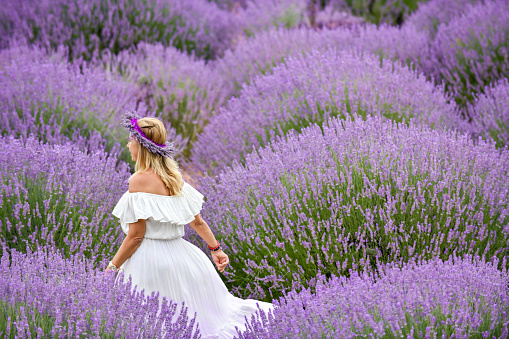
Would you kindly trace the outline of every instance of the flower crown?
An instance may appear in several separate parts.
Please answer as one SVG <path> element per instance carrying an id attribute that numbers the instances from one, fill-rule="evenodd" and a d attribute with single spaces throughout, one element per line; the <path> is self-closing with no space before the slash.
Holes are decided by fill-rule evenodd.
<path id="1" fill-rule="evenodd" d="M 167 141 L 165 144 L 159 144 L 151 140 L 144 134 L 142 130 L 139 126 L 137 122 L 142 118 L 134 112 L 127 112 L 124 116 L 121 123 L 129 132 L 131 137 L 133 137 L 150 152 L 169 158 L 173 158 L 173 154 L 177 152 L 176 148 L 174 147 L 173 143 Z"/>

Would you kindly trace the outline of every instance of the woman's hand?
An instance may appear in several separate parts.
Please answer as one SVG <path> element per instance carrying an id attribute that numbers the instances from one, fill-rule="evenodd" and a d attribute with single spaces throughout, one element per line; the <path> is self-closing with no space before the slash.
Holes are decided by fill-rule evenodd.
<path id="1" fill-rule="evenodd" d="M 104 275 L 108 274 L 108 272 L 113 272 L 113 270 L 108 266 L 105 270 Z"/>
<path id="2" fill-rule="evenodd" d="M 226 266 L 229 262 L 229 258 L 228 257 L 222 250 L 217 250 L 219 251 L 215 251 L 211 252 L 211 255 L 213 260 L 217 267 L 220 272 L 223 272 Z"/>

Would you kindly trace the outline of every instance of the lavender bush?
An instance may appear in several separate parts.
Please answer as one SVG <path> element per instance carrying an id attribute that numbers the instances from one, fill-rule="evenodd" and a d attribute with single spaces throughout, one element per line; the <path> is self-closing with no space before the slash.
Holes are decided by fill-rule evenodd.
<path id="1" fill-rule="evenodd" d="M 118 0 L 54 1 L 8 0 L 0 10 L 0 18 L 5 20 L 0 27 L 1 44 L 5 45 L 9 37 L 24 38 L 31 42 L 50 49 L 54 49 L 64 44 L 68 49 L 70 59 L 81 59 L 90 60 L 100 56 L 103 50 L 108 50 L 115 54 L 142 41 L 151 42 L 159 42 L 165 45 L 172 45 L 181 50 L 201 56 L 208 59 L 216 57 L 229 47 L 237 29 L 235 17 L 219 9 L 216 5 L 205 0 L 170 1 L 162 0 Z"/>
<path id="2" fill-rule="evenodd" d="M 32 337 L 82 337 L 163 338 L 200 338 L 199 324 L 194 328 L 195 318 L 188 321 L 187 310 L 183 303 L 179 313 L 177 309 L 178 305 L 156 294 L 147 295 L 131 284 L 131 280 L 124 284 L 122 279 L 116 279 L 113 273 L 105 275 L 102 269 L 95 269 L 90 261 L 78 255 L 74 255 L 68 258 L 50 246 L 24 254 L 15 250 L 9 255 L 4 252 L 0 264 L 0 320 L 0 335 L 7 338 Z M 107 262 L 103 260 L 102 267 L 106 266 Z"/>
<path id="3" fill-rule="evenodd" d="M 506 77 L 492 86 L 488 86 L 476 101 L 469 108 L 470 114 L 473 120 L 472 125 L 473 132 L 476 137 L 480 136 L 486 138 L 491 138 L 496 142 L 497 146 L 502 147 L 509 146 L 509 84 Z"/>
<path id="4" fill-rule="evenodd" d="M 224 86 L 228 86 L 229 96 L 238 95 L 244 83 L 249 85 L 254 77 L 271 73 L 273 68 L 284 62 L 287 57 L 292 56 L 296 57 L 308 51 L 325 49 L 332 46 L 338 49 L 369 51 L 379 55 L 383 58 L 389 58 L 393 60 L 399 60 L 408 64 L 418 62 L 423 49 L 429 43 L 426 34 L 417 31 L 412 26 L 401 29 L 384 25 L 378 27 L 373 25 L 338 28 L 334 30 L 327 29 L 316 31 L 303 28 L 290 30 L 282 29 L 261 33 L 238 44 L 235 49 L 226 51 L 224 57 L 211 64 L 224 80 Z"/>
<path id="5" fill-rule="evenodd" d="M 93 151 L 104 148 L 113 152 L 119 147 L 118 143 L 125 144 L 128 135 L 119 124 L 120 117 L 125 111 L 137 108 L 135 87 L 111 77 L 98 69 L 74 65 L 62 60 L 61 55 L 45 56 L 38 49 L 18 48 L 0 54 L 0 98 L 0 132 L 4 135 L 9 134 L 26 137 L 32 133 L 42 141 L 52 144 L 62 144 L 72 140 L 78 147 Z M 130 155 L 124 150 L 121 158 L 128 161 Z M 139 104 L 140 113 L 145 113 L 144 104 Z M 39 57 L 34 58 L 32 51 Z"/>
<path id="6" fill-rule="evenodd" d="M 0 241 L 2 252 L 15 248 L 20 251 L 35 250 L 38 244 L 43 245 L 48 244 L 62 249 L 66 255 L 78 253 L 89 258 L 93 255 L 104 255 L 108 257 L 115 253 L 123 239 L 123 234 L 111 211 L 120 197 L 127 189 L 127 180 L 130 175 L 128 167 L 123 162 L 116 166 L 117 158 L 101 151 L 88 154 L 78 151 L 74 145 L 51 145 L 43 144 L 32 138 L 24 139 L 15 139 L 11 137 L 0 138 L 0 174 L 1 178 L 0 195 Z"/>
<path id="7" fill-rule="evenodd" d="M 349 272 L 375 268 L 377 263 L 404 262 L 414 257 L 428 259 L 436 257 L 446 260 L 452 255 L 478 254 L 488 259 L 496 256 L 501 260 L 509 254 L 509 150 L 498 151 L 493 142 L 480 140 L 476 145 L 467 135 L 449 131 L 433 130 L 426 126 L 408 125 L 368 116 L 366 121 L 334 118 L 324 125 L 312 125 L 299 133 L 292 133 L 247 156 L 245 164 L 227 168 L 217 176 L 203 179 L 200 190 L 208 198 L 202 213 L 227 253 L 231 253 L 230 266 L 224 274 L 232 291 L 244 297 L 263 298 L 276 298 L 284 291 L 313 287 L 316 274 L 348 276 Z"/>
<path id="8" fill-rule="evenodd" d="M 141 116 L 150 115 L 140 98 L 139 91 L 133 84 L 121 81 L 116 75 L 107 74 L 95 67 L 71 64 L 64 60 L 61 53 L 48 56 L 38 48 L 17 47 L 0 51 L 0 134 L 28 137 L 31 133 L 42 141 L 52 144 L 61 144 L 72 142 L 78 147 L 92 152 L 102 148 L 114 154 L 120 152 L 120 159 L 132 164 L 130 154 L 125 145 L 129 135 L 120 124 L 120 118 L 126 111 L 136 109 Z M 180 151 L 187 145 L 187 139 L 178 134 L 174 127 L 167 126 L 169 140 L 173 141 Z"/>
<path id="9" fill-rule="evenodd" d="M 469 6 L 464 15 L 451 20 L 447 25 L 440 25 L 427 57 L 422 58 L 421 63 L 423 71 L 432 77 L 438 82 L 445 82 L 446 90 L 452 94 L 461 107 L 465 107 L 467 103 L 472 102 L 475 96 L 483 92 L 485 86 L 509 75 L 509 2 L 502 0 L 488 0 L 476 6 Z"/>
<path id="10" fill-rule="evenodd" d="M 223 167 L 231 165 L 235 161 L 244 162 L 247 154 L 260 147 L 265 145 L 276 136 L 283 136 L 291 129 L 299 130 L 313 123 L 319 124 L 333 116 L 345 117 L 355 114 L 364 116 L 374 115 L 397 121 L 414 121 L 437 127 L 458 127 L 459 121 L 456 114 L 454 105 L 449 104 L 444 96 L 443 90 L 435 87 L 422 76 L 400 64 L 384 60 L 381 67 L 379 58 L 368 53 L 363 54 L 353 54 L 331 49 L 322 53 L 312 52 L 300 57 L 290 58 L 283 64 L 274 69 L 272 75 L 256 78 L 251 85 L 244 88 L 240 97 L 232 99 L 208 124 L 193 147 L 192 161 L 200 170 L 218 174 Z"/>
<path id="11" fill-rule="evenodd" d="M 322 29 L 324 28 L 333 29 L 339 27 L 349 27 L 355 25 L 360 25 L 366 21 L 361 17 L 355 16 L 347 11 L 343 10 L 344 8 L 339 9 L 331 5 L 327 5 L 323 8 L 316 5 L 308 7 L 309 25 L 314 28 Z"/>
<path id="12" fill-rule="evenodd" d="M 350 278 L 334 277 L 328 281 L 324 279 L 319 282 L 314 293 L 307 289 L 299 293 L 291 291 L 278 301 L 273 317 L 264 315 L 262 311 L 252 318 L 247 330 L 239 335 L 240 339 L 260 338 L 264 337 L 277 338 L 342 338 L 375 337 L 464 338 L 483 337 L 504 338 L 509 335 L 507 327 L 509 320 L 509 296 L 508 292 L 509 276 L 507 270 L 498 271 L 495 265 L 476 259 L 463 260 L 456 258 L 443 261 L 437 259 L 421 262 L 414 262 L 401 266 L 392 264 L 379 267 L 380 276 L 364 273 L 359 274 L 354 272 Z"/>
<path id="13" fill-rule="evenodd" d="M 222 79 L 201 60 L 183 53 L 172 47 L 165 47 L 161 44 L 153 45 L 140 43 L 137 49 L 132 51 L 125 51 L 116 56 L 105 58 L 106 67 L 116 75 L 120 74 L 126 82 L 135 83 L 138 99 L 146 104 L 151 112 L 154 112 L 175 129 L 175 133 L 190 141 L 184 155 L 189 155 L 189 148 L 215 111 L 220 106 L 227 100 L 226 86 L 222 83 Z"/>
<path id="14" fill-rule="evenodd" d="M 308 0 L 285 0 L 281 1 L 275 0 L 247 0 L 243 2 L 245 6 L 239 6 L 237 13 L 238 18 L 245 36 L 250 37 L 257 34 L 257 32 L 281 28 L 290 29 L 298 26 L 306 21 L 306 9 L 308 4 Z"/>
<path id="15" fill-rule="evenodd" d="M 429 33 L 430 38 L 434 38 L 439 26 L 442 25 L 446 25 L 452 20 L 462 16 L 467 12 L 470 7 L 467 5 L 474 5 L 482 2 L 485 0 L 431 0 L 431 1 L 420 3 L 417 10 L 404 22 L 404 26 L 414 26 L 417 30 Z"/>

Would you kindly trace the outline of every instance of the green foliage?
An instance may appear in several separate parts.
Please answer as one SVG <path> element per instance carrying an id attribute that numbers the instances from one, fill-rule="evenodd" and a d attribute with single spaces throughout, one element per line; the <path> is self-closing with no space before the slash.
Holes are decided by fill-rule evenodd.
<path id="1" fill-rule="evenodd" d="M 282 28 L 289 29 L 296 27 L 300 24 L 301 20 L 301 14 L 299 9 L 295 5 L 291 5 L 283 10 L 283 12 L 277 17 L 272 20 L 272 23 L 275 28 L 278 29 Z"/>
<path id="2" fill-rule="evenodd" d="M 197 85 L 193 80 L 189 79 L 184 80 L 180 79 L 174 88 L 169 82 L 168 87 L 161 79 L 155 86 L 153 98 L 155 104 L 154 111 L 163 121 L 167 121 L 174 127 L 177 134 L 189 140 L 186 147 L 182 152 L 182 156 L 189 157 L 191 152 L 192 144 L 197 139 L 197 135 L 203 131 L 209 120 L 208 116 L 212 114 L 219 103 L 217 99 L 209 98 L 209 94 L 207 90 Z M 176 90 L 179 94 L 184 93 L 183 95 L 177 95 Z M 175 81 L 173 79 L 168 82 Z"/>
<path id="3" fill-rule="evenodd" d="M 360 16 L 364 18 L 369 22 L 377 24 L 386 23 L 392 25 L 401 25 L 409 14 L 413 12 L 417 9 L 419 2 L 425 2 L 428 0 L 345 0 L 354 15 Z"/>

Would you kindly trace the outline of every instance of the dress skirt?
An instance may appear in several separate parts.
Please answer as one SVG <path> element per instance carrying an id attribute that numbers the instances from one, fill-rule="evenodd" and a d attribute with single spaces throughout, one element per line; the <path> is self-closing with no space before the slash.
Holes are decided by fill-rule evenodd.
<path id="1" fill-rule="evenodd" d="M 204 252 L 183 238 L 165 240 L 144 238 L 138 249 L 122 266 L 125 282 L 131 275 L 133 287 L 137 285 L 138 292 L 145 288 L 145 295 L 149 295 L 153 292 L 159 292 L 160 298 L 164 296 L 168 299 L 179 304 L 178 312 L 183 301 L 188 309 L 187 316 L 192 320 L 195 312 L 202 338 L 232 338 L 237 335 L 236 326 L 241 331 L 245 330 L 245 315 L 249 321 L 252 315 L 258 310 L 257 304 L 267 313 L 274 308 L 273 304 L 252 299 L 241 299 L 230 294 L 214 265 Z"/>

